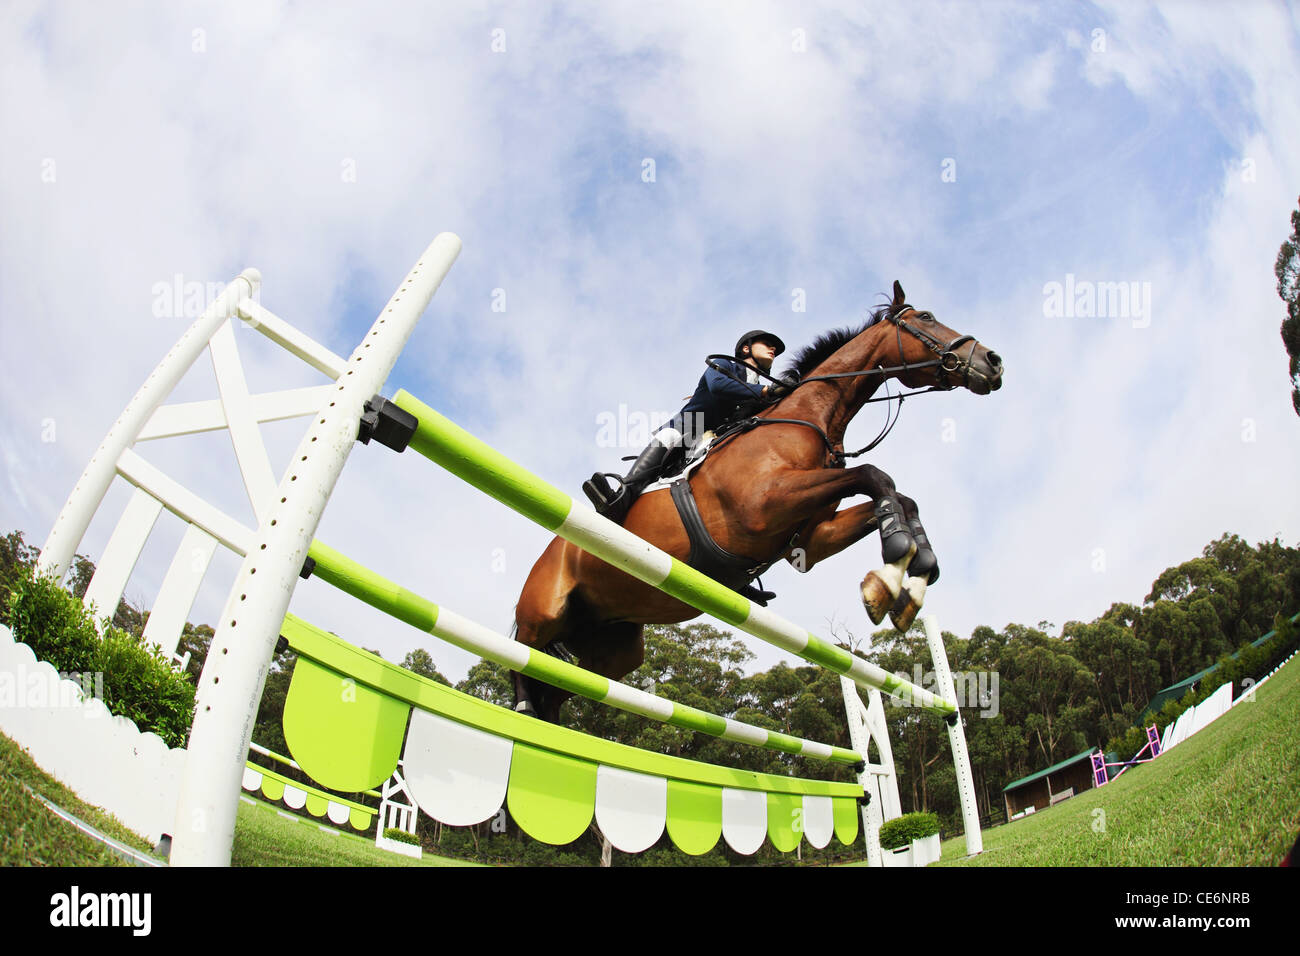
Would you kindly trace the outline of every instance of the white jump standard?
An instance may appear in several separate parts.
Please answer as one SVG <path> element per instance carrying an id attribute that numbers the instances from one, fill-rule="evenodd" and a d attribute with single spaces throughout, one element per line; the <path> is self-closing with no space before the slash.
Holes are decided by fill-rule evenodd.
<path id="1" fill-rule="evenodd" d="M 517 823 L 538 839 L 563 843 L 582 833 L 591 812 L 617 847 L 635 853 L 665 832 L 686 852 L 705 852 L 721 834 L 738 852 L 754 852 L 766 836 L 781 850 L 793 849 L 800 837 L 784 817 L 801 812 L 809 822 L 805 835 L 814 846 L 853 838 L 861 818 L 870 863 L 879 865 L 878 825 L 901 812 L 880 692 L 898 696 L 948 721 L 969 854 L 982 850 L 966 743 L 943 645 L 934 618 L 923 617 L 937 677 L 937 694 L 914 686 L 740 596 L 597 514 L 475 438 L 405 391 L 375 403 L 411 332 L 459 253 L 460 239 L 444 232 L 429 246 L 346 362 L 252 301 L 261 276 L 246 269 L 198 319 L 152 373 L 105 438 L 56 521 L 39 561 L 40 570 L 62 576 L 116 475 L 136 486 L 86 597 L 113 608 L 163 508 L 189 524 L 145 634 L 171 652 L 218 545 L 243 557 L 219 620 L 198 686 L 196 714 L 187 751 L 172 751 L 175 818 L 150 826 L 172 836 L 172 864 L 229 865 L 240 789 L 267 670 L 282 632 L 299 656 L 284 723 L 293 758 L 321 785 L 341 793 L 374 788 L 393 775 L 405 740 L 403 778 L 417 806 L 444 822 L 477 822 L 507 803 Z M 319 522 L 357 438 L 415 451 L 580 548 L 724 622 L 842 676 L 852 749 L 782 735 L 676 704 L 527 648 L 404 589 L 314 539 Z M 304 571 L 424 631 L 546 682 L 635 713 L 745 744 L 857 767 L 859 785 L 757 775 L 625 748 L 477 701 L 394 667 L 286 613 Z M 152 467 L 132 450 L 136 442 L 228 427 L 258 526 L 247 528 Z M 232 323 L 241 319 L 335 381 L 330 385 L 250 397 L 235 353 Z M 287 472 L 276 482 L 256 429 L 261 421 L 311 415 Z M 206 346 L 218 370 L 220 401 L 164 407 L 163 403 Z M 339 680 L 355 681 L 369 718 L 332 710 L 330 689 Z M 469 761 L 451 777 L 466 782 L 460 793 L 428 761 L 434 760 Z M 867 763 L 868 745 L 875 739 L 880 761 Z M 551 778 L 564 796 L 545 792 Z"/>

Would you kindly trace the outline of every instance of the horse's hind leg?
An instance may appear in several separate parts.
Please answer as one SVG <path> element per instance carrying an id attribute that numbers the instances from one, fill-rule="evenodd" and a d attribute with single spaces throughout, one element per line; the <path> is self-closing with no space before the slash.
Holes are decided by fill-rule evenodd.
<path id="1" fill-rule="evenodd" d="M 643 625 L 624 621 L 605 624 L 589 631 L 582 638 L 575 638 L 573 648 L 584 668 L 614 680 L 619 680 L 639 667 L 644 660 L 644 646 Z"/>
<path id="2" fill-rule="evenodd" d="M 576 663 L 587 670 L 617 680 L 636 669 L 644 659 L 643 625 L 626 622 L 618 622 L 595 627 L 575 627 L 553 640 L 550 647 L 561 641 L 566 649 L 577 658 Z M 538 717 L 553 723 L 558 723 L 561 708 L 574 694 L 515 672 L 517 699 L 529 699 L 532 703 Z"/>
<path id="3" fill-rule="evenodd" d="M 556 537 L 531 569 L 516 609 L 516 623 L 515 640 L 535 650 L 544 651 L 554 642 L 565 642 L 579 627 L 580 608 L 575 600 L 570 544 Z M 513 675 L 516 711 L 532 714 L 550 722 L 558 722 L 560 708 L 570 694 L 515 671 Z"/>

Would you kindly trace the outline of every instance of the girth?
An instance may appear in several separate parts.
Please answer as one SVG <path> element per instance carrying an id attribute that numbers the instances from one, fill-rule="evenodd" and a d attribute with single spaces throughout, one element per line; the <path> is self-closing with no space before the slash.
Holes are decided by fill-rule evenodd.
<path id="1" fill-rule="evenodd" d="M 691 547 L 688 565 L 732 590 L 739 591 L 770 566 L 772 562 L 764 562 L 732 553 L 720 547 L 714 540 L 706 528 L 691 490 L 688 479 L 680 478 L 670 484 L 671 496 L 687 533 Z"/>

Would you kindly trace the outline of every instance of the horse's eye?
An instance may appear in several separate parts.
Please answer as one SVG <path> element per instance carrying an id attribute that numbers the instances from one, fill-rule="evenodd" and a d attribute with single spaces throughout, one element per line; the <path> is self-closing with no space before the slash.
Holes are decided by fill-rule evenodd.
<path id="1" fill-rule="evenodd" d="M 921 321 L 932 323 L 936 321 L 932 313 L 924 311 L 917 314 Z"/>

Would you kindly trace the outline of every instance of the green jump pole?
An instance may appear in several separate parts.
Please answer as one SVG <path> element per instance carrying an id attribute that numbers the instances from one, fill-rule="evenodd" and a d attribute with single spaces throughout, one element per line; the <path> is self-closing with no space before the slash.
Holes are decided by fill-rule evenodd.
<path id="1" fill-rule="evenodd" d="M 725 587 L 575 501 L 569 495 L 526 470 L 403 390 L 392 401 L 419 420 L 408 446 L 514 510 L 606 562 L 684 602 L 777 647 L 849 678 L 861 687 L 873 687 L 944 717 L 958 712 L 954 704 L 933 693 L 897 677 L 794 624 Z"/>
<path id="2" fill-rule="evenodd" d="M 510 640 L 388 580 L 319 541 L 312 542 L 308 556 L 315 561 L 313 576 L 416 628 L 531 677 L 579 695 L 636 714 L 731 741 L 832 762 L 856 765 L 866 757 L 855 751 L 765 729 L 712 714 L 641 691 Z"/>

